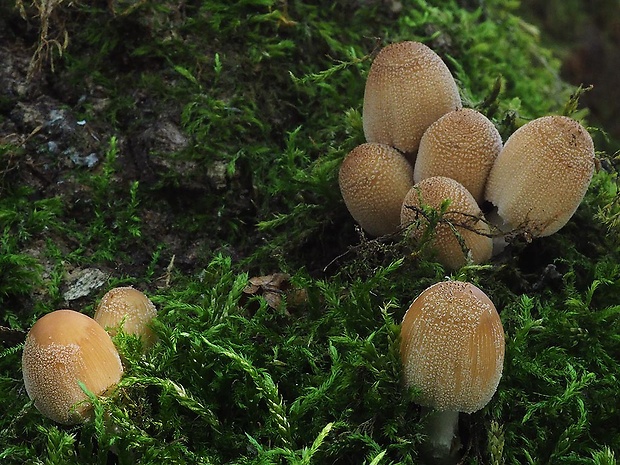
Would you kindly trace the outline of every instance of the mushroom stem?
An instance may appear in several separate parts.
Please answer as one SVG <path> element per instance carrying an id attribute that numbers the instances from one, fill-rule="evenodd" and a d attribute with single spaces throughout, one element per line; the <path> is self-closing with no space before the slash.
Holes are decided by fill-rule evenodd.
<path id="1" fill-rule="evenodd" d="M 444 465 L 455 464 L 457 461 L 458 452 L 461 446 L 458 434 L 458 426 L 459 412 L 450 410 L 439 411 L 429 407 L 422 407 L 422 416 L 425 423 L 426 439 L 423 445 L 423 452 L 429 464 L 437 464 Z"/>
<path id="2" fill-rule="evenodd" d="M 507 245 L 506 235 L 510 232 L 510 228 L 505 223 L 502 218 L 498 215 L 497 208 L 493 206 L 493 209 L 485 213 L 485 217 L 491 227 L 491 231 L 493 232 L 492 243 L 493 241 L 492 254 L 493 257 L 503 252 Z"/>

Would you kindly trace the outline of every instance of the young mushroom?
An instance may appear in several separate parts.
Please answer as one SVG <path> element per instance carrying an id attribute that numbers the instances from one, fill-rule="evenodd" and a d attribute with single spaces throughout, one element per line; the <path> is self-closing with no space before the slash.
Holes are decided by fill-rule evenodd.
<path id="1" fill-rule="evenodd" d="M 463 107 L 457 86 L 449 69 L 439 56 L 427 46 L 419 42 L 405 41 L 386 46 L 377 55 L 370 68 L 365 88 L 363 107 L 363 123 L 364 133 L 367 141 L 388 144 L 407 154 L 412 161 L 423 133 L 432 123 L 448 112 Z"/>
<path id="2" fill-rule="evenodd" d="M 494 162 L 502 147 L 502 140 L 498 131 L 491 121 L 478 111 L 471 109 L 464 108 L 449 112 L 433 123 L 424 133 L 421 140 L 414 168 L 414 181 L 418 182 L 431 176 L 442 176 L 454 179 L 464 186 L 472 195 L 480 206 L 484 200 L 484 191 L 488 176 Z"/>
<path id="3" fill-rule="evenodd" d="M 455 463 L 460 445 L 457 431 L 459 412 L 472 413 L 484 407 L 494 395 L 502 375 L 505 345 L 503 328 L 495 306 L 485 293 L 472 284 L 458 281 L 447 281 L 435 284 L 423 291 L 413 302 L 405 314 L 401 327 L 401 339 L 400 350 L 406 386 L 418 388 L 420 395 L 419 402 L 423 407 L 427 437 L 423 449 L 433 463 Z"/>
<path id="4" fill-rule="evenodd" d="M 401 153 L 387 145 L 375 143 L 365 143 L 355 148 L 345 157 L 339 171 L 339 186 L 345 203 L 352 216 L 369 235 L 378 236 L 395 233 L 399 229 L 401 205 L 406 194 L 413 185 L 413 168 Z"/>
<path id="5" fill-rule="evenodd" d="M 97 395 L 102 395 L 120 381 L 123 369 L 119 355 L 110 337 L 101 326 L 88 316 L 71 310 L 57 310 L 42 317 L 32 326 L 26 338 L 22 358 L 23 378 L 27 394 L 41 413 L 54 421 L 64 424 L 73 424 L 82 422 L 89 417 L 92 405 L 87 402 L 88 398 L 78 383 L 83 383 L 87 390 Z"/>
<path id="6" fill-rule="evenodd" d="M 142 338 L 143 346 L 146 348 L 150 347 L 156 340 L 156 336 L 149 326 L 152 321 L 157 315 L 156 308 L 149 298 L 142 292 L 132 287 L 118 287 L 110 290 L 104 295 L 95 312 L 94 316 L 94 320 L 107 330 L 111 336 L 115 336 L 121 327 L 125 333 L 138 336 Z"/>
<path id="7" fill-rule="evenodd" d="M 450 201 L 449 205 L 436 225 L 430 242 L 432 249 L 436 252 L 438 261 L 450 269 L 456 269 L 464 265 L 469 261 L 478 264 L 490 259 L 493 247 L 493 241 L 490 235 L 490 230 L 481 211 L 472 195 L 461 184 L 454 180 L 443 176 L 434 176 L 425 179 L 414 185 L 405 196 L 401 210 L 401 226 L 409 229 L 412 239 L 419 241 L 424 236 L 431 221 L 425 216 L 424 207 L 428 207 L 438 213 L 445 201 Z"/>
<path id="8" fill-rule="evenodd" d="M 576 120 L 563 116 L 546 116 L 529 122 L 513 133 L 508 139 L 491 170 L 486 189 L 486 199 L 497 207 L 497 214 L 504 223 L 497 226 L 506 231 L 516 229 L 526 233 L 533 237 L 541 237 L 553 234 L 565 225 L 575 212 L 586 192 L 594 172 L 594 146 L 590 135 Z"/>

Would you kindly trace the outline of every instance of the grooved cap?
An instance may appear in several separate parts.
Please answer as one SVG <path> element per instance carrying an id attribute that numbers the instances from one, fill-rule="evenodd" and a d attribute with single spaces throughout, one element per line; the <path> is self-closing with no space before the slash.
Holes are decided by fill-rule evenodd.
<path id="1" fill-rule="evenodd" d="M 58 310 L 41 317 L 31 328 L 26 338 L 22 358 L 22 368 L 25 387 L 29 397 L 42 414 L 59 423 L 72 424 L 84 421 L 88 416 L 92 406 L 86 402 L 87 397 L 80 387 L 78 381 L 83 382 L 87 389 L 95 394 L 100 395 L 119 382 L 123 369 L 119 355 L 110 337 L 101 326 L 88 316 L 71 310 Z"/>
<path id="2" fill-rule="evenodd" d="M 450 199 L 450 204 L 442 217 L 443 222 L 436 225 L 431 242 L 432 247 L 436 251 L 438 261 L 448 268 L 455 269 L 465 265 L 468 259 L 477 264 L 485 261 L 491 258 L 493 244 L 490 235 L 490 229 L 481 211 L 472 195 L 458 182 L 450 178 L 439 176 L 434 176 L 423 180 L 413 186 L 405 196 L 401 210 L 401 224 L 403 228 L 411 226 L 411 235 L 414 240 L 420 240 L 428 227 L 429 222 L 419 211 L 424 204 L 439 212 L 441 205 L 446 199 Z M 458 237 L 453 230 L 448 222 L 452 224 L 461 237 L 468 252 L 466 257 Z"/>
<path id="3" fill-rule="evenodd" d="M 490 173 L 485 194 L 486 198 L 498 208 L 497 213 L 509 228 L 522 228 L 535 237 L 547 236 L 557 231 L 567 223 L 577 209 L 587 190 L 594 171 L 594 146 L 590 135 L 576 120 L 563 116 L 545 116 L 531 121 L 514 132 L 507 141 L 499 155 Z"/>
<path id="4" fill-rule="evenodd" d="M 346 205 L 352 216 L 369 235 L 376 236 L 391 234 L 397 231 L 400 225 L 400 211 L 403 200 L 407 192 L 413 185 L 413 169 L 407 160 L 395 149 L 386 145 L 374 143 L 365 143 L 355 148 L 345 157 L 339 171 L 339 186 Z"/>
<path id="5" fill-rule="evenodd" d="M 447 281 L 432 285 L 418 296 L 407 311 L 402 322 L 400 351 L 406 385 L 418 388 L 421 392 L 420 404 L 442 410 L 472 413 L 484 407 L 494 395 L 502 374 L 505 347 L 504 332 L 499 316 L 492 302 L 485 293 L 472 284 L 458 281 Z"/>
<path id="6" fill-rule="evenodd" d="M 414 169 L 414 181 L 418 182 L 426 178 L 434 176 L 443 176 L 454 179 L 463 185 L 480 205 L 484 199 L 484 191 L 488 176 L 492 166 L 502 147 L 502 141 L 499 132 L 490 120 L 476 110 L 463 108 L 449 112 L 436 121 L 426 130 L 421 139 Z"/>
<path id="7" fill-rule="evenodd" d="M 448 112 L 463 107 L 455 80 L 446 65 L 436 53 L 424 44 L 417 42 L 407 41 L 388 45 L 379 52 L 371 65 L 366 83 L 363 107 L 363 123 L 364 133 L 367 141 L 387 144 L 413 156 L 418 147 L 423 133 L 432 123 Z"/>

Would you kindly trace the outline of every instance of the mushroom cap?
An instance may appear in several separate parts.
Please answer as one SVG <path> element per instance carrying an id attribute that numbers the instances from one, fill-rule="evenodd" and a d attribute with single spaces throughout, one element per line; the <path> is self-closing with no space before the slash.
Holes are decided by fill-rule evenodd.
<path id="1" fill-rule="evenodd" d="M 157 314 L 156 308 L 149 298 L 142 292 L 132 287 L 118 287 L 110 290 L 104 295 L 97 308 L 94 315 L 94 320 L 107 330 L 111 336 L 115 336 L 122 325 L 124 333 L 140 336 L 143 339 L 144 347 L 148 347 L 155 342 L 156 337 L 149 325 Z"/>
<path id="2" fill-rule="evenodd" d="M 353 217 L 367 233 L 373 236 L 380 236 L 394 233 L 399 229 L 401 205 L 406 194 L 413 185 L 413 168 L 401 153 L 391 147 L 383 144 L 373 143 L 366 143 L 356 147 L 345 157 L 339 171 L 339 185 L 345 204 Z"/>
<path id="3" fill-rule="evenodd" d="M 484 407 L 495 393 L 502 374 L 505 346 L 503 327 L 495 307 L 486 294 L 473 284 L 456 281 L 445 281 L 430 286 L 415 299 L 406 313 L 402 322 L 400 351 L 406 385 L 418 388 L 421 393 L 420 404 L 440 410 L 471 413 Z"/>
<path id="4" fill-rule="evenodd" d="M 29 397 L 42 414 L 59 423 L 72 424 L 84 421 L 88 416 L 92 406 L 86 402 L 88 398 L 79 386 L 78 381 L 83 382 L 87 389 L 95 394 L 100 395 L 119 382 L 123 369 L 119 355 L 110 337 L 101 326 L 88 316 L 71 310 L 57 310 L 42 317 L 32 326 L 26 338 L 22 358 L 22 368 L 25 387 Z"/>
<path id="5" fill-rule="evenodd" d="M 425 179 L 414 185 L 405 196 L 401 210 L 401 227 L 405 228 L 411 226 L 410 232 L 413 239 L 417 241 L 421 239 L 429 224 L 428 220 L 418 211 L 425 205 L 439 211 L 443 202 L 448 198 L 451 202 L 442 217 L 443 221 L 435 226 L 434 234 L 431 240 L 431 246 L 436 251 L 438 261 L 448 268 L 456 269 L 466 264 L 468 259 L 477 264 L 485 261 L 491 258 L 493 243 L 490 233 L 490 229 L 481 211 L 471 193 L 455 180 L 441 176 L 434 176 Z M 458 231 L 468 252 L 467 257 L 461 244 L 451 225 Z"/>
<path id="6" fill-rule="evenodd" d="M 594 146 L 591 136 L 576 120 L 563 116 L 546 116 L 531 121 L 514 132 L 509 138 L 504 146 L 490 172 L 485 194 L 486 198 L 497 207 L 497 213 L 508 228 L 522 228 L 534 237 L 548 236 L 563 227 L 573 215 L 586 193 L 594 171 Z"/>
<path id="7" fill-rule="evenodd" d="M 454 179 L 463 185 L 480 205 L 484 200 L 484 191 L 488 176 L 494 162 L 502 147 L 502 140 L 498 131 L 491 121 L 478 111 L 471 109 L 463 108 L 447 113 L 429 127 L 422 136 L 414 168 L 414 181 L 418 182 L 426 178 L 434 176 L 443 176 Z"/>
<path id="8" fill-rule="evenodd" d="M 363 106 L 363 129 L 367 141 L 387 144 L 413 156 L 424 132 L 432 123 L 448 112 L 463 107 L 456 83 L 447 66 L 435 52 L 421 42 L 405 41 L 386 46 L 377 55 L 370 68 L 366 83 Z"/>

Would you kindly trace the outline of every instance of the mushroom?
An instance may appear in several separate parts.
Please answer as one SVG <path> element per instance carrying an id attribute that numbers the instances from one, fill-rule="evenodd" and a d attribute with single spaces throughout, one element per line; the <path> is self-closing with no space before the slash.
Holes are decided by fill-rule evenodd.
<path id="1" fill-rule="evenodd" d="M 97 395 L 102 395 L 119 382 L 123 369 L 119 355 L 110 337 L 101 326 L 88 316 L 71 310 L 57 310 L 42 317 L 32 326 L 26 338 L 22 358 L 23 379 L 27 393 L 37 409 L 45 416 L 59 423 L 66 424 L 81 423 L 89 417 L 92 406 L 87 402 L 88 398 L 78 383 L 83 383 L 87 390 Z"/>
<path id="2" fill-rule="evenodd" d="M 543 237 L 554 233 L 564 226 L 575 212 L 587 190 L 594 171 L 594 146 L 590 135 L 576 120 L 563 116 L 546 116 L 531 121 L 514 132 L 509 138 L 504 146 L 490 172 L 485 195 L 487 200 L 497 207 L 497 214 L 504 223 L 497 226 L 504 231 L 515 229 L 521 230 L 533 237 Z"/>
<path id="3" fill-rule="evenodd" d="M 405 314 L 401 327 L 400 353 L 403 366 L 404 380 L 407 387 L 415 387 L 420 393 L 419 404 L 423 406 L 423 414 L 426 420 L 427 439 L 424 445 L 425 452 L 437 463 L 450 463 L 455 460 L 460 445 L 457 430 L 459 412 L 472 413 L 481 409 L 488 403 L 496 391 L 502 374 L 505 346 L 504 333 L 500 318 L 493 303 L 482 290 L 470 283 L 455 281 L 447 281 L 434 284 L 422 292 L 413 302 Z"/>
<path id="4" fill-rule="evenodd" d="M 156 336 L 150 328 L 150 324 L 157 314 L 156 308 L 149 298 L 142 292 L 132 287 L 117 287 L 109 291 L 104 295 L 97 308 L 94 315 L 94 320 L 107 330 L 111 336 L 115 336 L 121 327 L 126 334 L 131 334 L 141 337 L 145 348 L 149 347 L 156 341 Z"/>
<path id="5" fill-rule="evenodd" d="M 463 107 L 456 83 L 447 66 L 435 52 L 421 42 L 405 41 L 386 46 L 377 55 L 370 68 L 366 83 L 363 106 L 363 129 L 367 141 L 388 144 L 407 154 L 413 160 L 424 131 L 435 121 L 447 112 Z"/>
<path id="6" fill-rule="evenodd" d="M 463 185 L 472 195 L 480 206 L 484 200 L 484 191 L 488 176 L 494 162 L 502 147 L 502 140 L 498 131 L 491 121 L 478 111 L 471 109 L 464 108 L 449 112 L 433 123 L 424 133 L 421 139 L 414 168 L 414 181 L 418 182 L 426 178 L 434 176 L 443 176 L 454 179 Z"/>
<path id="7" fill-rule="evenodd" d="M 366 143 L 356 147 L 345 157 L 339 171 L 339 185 L 345 204 L 353 217 L 367 233 L 373 236 L 380 236 L 394 233 L 400 228 L 400 211 L 403 200 L 406 194 L 413 185 L 413 168 L 401 153 L 391 147 L 383 144 L 373 143 Z"/>
<path id="8" fill-rule="evenodd" d="M 414 185 L 405 196 L 401 210 L 401 227 L 410 229 L 410 237 L 417 241 L 421 240 L 426 233 L 431 219 L 425 216 L 424 207 L 429 207 L 437 212 L 441 211 L 442 205 L 446 200 L 450 202 L 447 208 L 436 225 L 430 243 L 432 248 L 437 254 L 438 261 L 448 268 L 456 269 L 464 265 L 469 261 L 478 264 L 490 259 L 493 247 L 493 241 L 490 236 L 490 229 L 481 211 L 471 193 L 455 180 L 441 176 L 434 176 L 425 179 Z"/>

